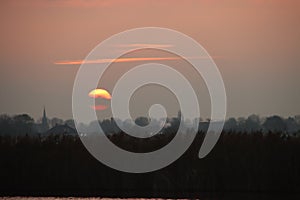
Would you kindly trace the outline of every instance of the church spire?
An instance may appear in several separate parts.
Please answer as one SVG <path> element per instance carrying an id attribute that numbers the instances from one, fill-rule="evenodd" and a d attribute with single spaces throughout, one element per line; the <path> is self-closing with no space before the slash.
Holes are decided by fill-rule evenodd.
<path id="1" fill-rule="evenodd" d="M 44 105 L 43 114 L 43 120 L 47 118 L 46 116 L 46 112 L 45 107 Z"/>
<path id="2" fill-rule="evenodd" d="M 46 110 L 44 105 L 43 114 L 42 122 L 41 126 L 42 124 L 42 129 L 43 131 L 47 131 L 49 129 L 48 120 L 46 114 Z"/>

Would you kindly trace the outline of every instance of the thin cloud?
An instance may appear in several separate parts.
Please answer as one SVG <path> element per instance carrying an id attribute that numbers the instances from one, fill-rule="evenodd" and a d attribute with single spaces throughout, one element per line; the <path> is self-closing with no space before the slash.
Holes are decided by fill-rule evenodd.
<path id="1" fill-rule="evenodd" d="M 149 61 L 154 61 L 173 60 L 177 60 L 182 59 L 179 57 L 135 57 L 131 58 L 124 58 L 110 59 L 106 59 L 88 60 L 74 60 L 58 61 L 53 64 L 60 65 L 73 65 L 90 64 L 95 64 L 106 63 L 110 63 L 114 62 L 117 63 L 130 62 Z"/>
<path id="2" fill-rule="evenodd" d="M 57 61 L 53 63 L 56 65 L 72 65 L 91 64 L 112 63 L 120 63 L 131 62 L 150 61 L 164 61 L 179 60 L 183 58 L 179 57 L 131 57 L 129 58 L 123 58 L 111 59 L 107 59 L 87 60 L 69 60 Z M 211 57 L 205 56 L 202 56 L 198 57 L 191 57 L 187 59 L 223 59 L 226 57 L 220 56 L 209 56 Z"/>

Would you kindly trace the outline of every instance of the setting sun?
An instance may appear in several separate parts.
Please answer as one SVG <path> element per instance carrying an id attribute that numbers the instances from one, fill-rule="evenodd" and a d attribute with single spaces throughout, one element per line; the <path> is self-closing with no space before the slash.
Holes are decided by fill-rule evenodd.
<path id="1" fill-rule="evenodd" d="M 95 89 L 91 91 L 88 95 L 93 98 L 100 98 L 109 100 L 111 99 L 111 95 L 110 94 L 107 90 L 103 89 Z"/>

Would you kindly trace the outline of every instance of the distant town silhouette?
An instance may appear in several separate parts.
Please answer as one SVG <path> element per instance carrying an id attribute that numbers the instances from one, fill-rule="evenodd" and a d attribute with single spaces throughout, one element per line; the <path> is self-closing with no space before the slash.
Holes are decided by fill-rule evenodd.
<path id="1" fill-rule="evenodd" d="M 72 119 L 65 120 L 54 117 L 50 119 L 46 114 L 46 110 L 44 107 L 42 118 L 36 121 L 27 114 L 20 114 L 12 116 L 5 114 L 0 114 L 0 135 L 34 135 L 38 134 L 42 135 L 57 134 L 69 134 L 73 135 L 77 133 L 74 120 Z M 225 122 L 223 130 L 228 132 L 231 131 L 245 133 L 257 132 L 259 131 L 263 133 L 272 132 L 279 132 L 283 135 L 295 136 L 300 134 L 300 115 L 285 118 L 275 115 L 273 116 L 263 117 L 253 114 L 246 118 L 242 117 L 236 118 L 230 118 Z M 140 126 L 145 126 L 149 124 L 150 118 L 141 116 L 133 120 L 129 119 L 123 120 L 113 118 L 93 121 L 88 124 L 79 123 L 80 130 L 86 130 L 87 133 L 96 132 L 98 124 L 100 125 L 103 131 L 107 134 L 117 134 L 121 132 L 121 129 L 117 126 L 116 119 L 124 126 L 128 126 L 127 130 L 131 130 L 130 129 L 134 123 Z M 179 126 L 181 119 L 187 128 L 191 126 L 192 123 L 199 123 L 198 125 L 199 131 L 204 132 L 207 130 L 210 120 L 208 119 L 204 120 L 200 118 L 192 120 L 190 119 L 184 119 L 184 116 L 181 116 L 180 110 L 177 117 L 174 117 L 165 119 L 166 123 L 160 133 L 176 132 Z M 153 124 L 158 126 L 162 123 L 163 119 L 154 119 L 155 121 Z"/>

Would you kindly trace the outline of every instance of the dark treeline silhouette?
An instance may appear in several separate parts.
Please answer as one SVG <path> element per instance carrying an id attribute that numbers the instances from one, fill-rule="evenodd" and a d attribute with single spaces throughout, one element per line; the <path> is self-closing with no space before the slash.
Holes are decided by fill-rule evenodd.
<path id="1" fill-rule="evenodd" d="M 224 196 L 228 194 L 245 193 L 259 193 L 297 195 L 300 190 L 300 137 L 282 137 L 281 133 L 270 133 L 255 132 L 248 134 L 240 132 L 223 132 L 218 142 L 210 154 L 201 160 L 197 156 L 204 137 L 204 133 L 199 132 L 190 148 L 174 163 L 158 171 L 144 174 L 133 174 L 116 171 L 100 163 L 89 154 L 82 144 L 78 136 L 64 135 L 50 135 L 44 138 L 37 136 L 31 137 L 27 135 L 23 136 L 0 136 L 0 195 L 51 196 L 93 196 L 126 197 L 199 197 L 210 195 Z M 174 133 L 159 134 L 147 139 L 140 139 L 134 138 L 124 133 L 120 133 L 108 136 L 111 140 L 122 148 L 139 152 L 148 151 L 159 148 L 167 143 L 174 137 Z"/>
<path id="2" fill-rule="evenodd" d="M 300 134 L 300 115 L 292 116 L 294 117 L 283 118 L 279 116 L 260 117 L 253 114 L 246 118 L 242 117 L 236 118 L 230 118 L 225 122 L 223 130 L 229 132 L 229 131 L 250 133 L 255 132 L 261 132 L 265 133 L 270 132 L 279 132 L 282 134 L 287 134 L 294 136 Z M 30 135 L 43 134 L 47 132 L 47 130 L 41 131 L 40 127 L 42 119 L 40 119 L 35 122 L 33 118 L 26 114 L 22 114 L 13 116 L 2 114 L 0 117 L 0 135 Z M 120 133 L 121 131 L 116 122 L 117 121 L 124 126 L 130 127 L 126 129 L 129 130 L 134 123 L 141 126 L 145 126 L 149 123 L 149 119 L 145 117 L 139 117 L 134 121 L 130 120 L 110 119 L 106 119 L 92 122 L 88 124 L 79 123 L 78 126 L 84 132 L 97 132 L 97 127 L 99 123 L 105 133 L 110 134 Z M 176 132 L 180 122 L 179 117 L 167 118 L 165 125 L 161 132 L 162 133 Z M 49 125 L 48 129 L 60 125 L 65 125 L 71 128 L 75 129 L 75 123 L 73 119 L 63 120 L 55 117 L 51 119 L 46 119 Z M 186 119 L 184 122 L 185 126 L 189 127 L 193 123 L 198 123 L 199 131 L 205 132 L 207 130 L 210 120 L 196 119 L 192 120 Z M 162 119 L 154 119 L 156 120 L 154 124 L 158 125 L 162 123 Z"/>

